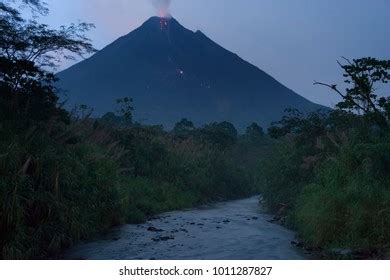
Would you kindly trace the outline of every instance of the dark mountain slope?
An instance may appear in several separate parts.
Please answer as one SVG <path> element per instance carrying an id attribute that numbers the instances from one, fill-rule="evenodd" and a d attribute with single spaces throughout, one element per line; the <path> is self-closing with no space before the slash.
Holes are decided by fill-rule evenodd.
<path id="1" fill-rule="evenodd" d="M 265 126 L 280 118 L 286 108 L 297 108 L 305 112 L 317 110 L 323 107 L 310 102 L 287 88 L 261 70 L 215 43 L 199 31 L 193 32 L 184 28 L 174 19 L 162 19 L 154 17 L 147 21 L 139 28 L 125 36 L 120 38 L 90 58 L 58 74 L 60 79 L 59 87 L 67 91 L 68 105 L 85 104 L 93 108 L 98 115 L 116 110 L 115 100 L 126 96 L 134 98 L 136 120 L 151 124 L 163 124 L 170 129 L 177 121 L 184 117 L 192 120 L 199 125 L 214 121 L 231 121 L 241 130 L 255 120 Z"/>

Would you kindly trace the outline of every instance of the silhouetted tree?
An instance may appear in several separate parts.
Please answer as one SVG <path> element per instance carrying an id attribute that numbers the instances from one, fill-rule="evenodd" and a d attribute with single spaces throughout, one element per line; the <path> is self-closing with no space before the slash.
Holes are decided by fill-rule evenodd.
<path id="1" fill-rule="evenodd" d="M 268 130 L 268 134 L 273 138 L 279 138 L 288 134 L 294 133 L 298 133 L 300 132 L 300 128 L 304 121 L 304 116 L 299 110 L 295 109 L 286 109 L 285 112 L 286 116 L 283 116 L 282 120 L 273 123 L 271 127 Z"/>
<path id="2" fill-rule="evenodd" d="M 23 18 L 21 12 L 13 7 L 10 3 L 19 2 L 28 5 L 34 12 L 44 15 L 48 12 L 40 0 L 26 0 L 22 1 L 0 2 L 0 87 L 1 91 L 0 104 L 1 118 L 14 119 L 44 120 L 57 115 L 65 115 L 64 111 L 58 108 L 58 97 L 52 83 L 56 80 L 54 74 L 46 69 L 53 69 L 62 59 L 74 59 L 73 54 L 81 56 L 95 51 L 90 42 L 83 34 L 93 26 L 85 23 L 73 24 L 67 27 L 63 26 L 58 30 L 52 29 L 47 25 L 39 23 L 35 20 L 27 20 Z"/>
<path id="3" fill-rule="evenodd" d="M 260 140 L 264 137 L 264 132 L 263 128 L 258 125 L 258 124 L 254 122 L 254 123 L 247 127 L 246 131 L 246 135 L 247 139 L 254 142 L 258 142 Z"/>
<path id="4" fill-rule="evenodd" d="M 381 97 L 380 99 L 376 93 L 377 85 L 379 83 L 387 84 L 390 80 L 390 60 L 379 60 L 369 57 L 364 58 L 351 60 L 344 58 L 347 64 L 338 63 L 344 71 L 345 83 L 351 85 L 343 94 L 337 87 L 337 85 L 333 84 L 332 85 L 320 82 L 315 82 L 316 85 L 322 85 L 330 88 L 340 96 L 342 97 L 342 101 L 336 105 L 338 109 L 362 113 L 365 115 L 373 115 L 382 124 L 389 121 L 390 113 L 390 97 Z"/>
<path id="5" fill-rule="evenodd" d="M 180 121 L 181 122 L 176 123 L 175 128 L 174 126 L 173 132 L 176 136 L 183 137 L 189 137 L 195 129 L 194 123 L 185 118 Z"/>
<path id="6" fill-rule="evenodd" d="M 122 120 L 122 125 L 127 126 L 131 125 L 133 120 L 133 114 L 134 108 L 133 103 L 133 99 L 128 97 L 124 97 L 126 98 L 119 99 L 118 98 L 117 103 L 119 107 L 118 112 L 123 121 Z"/>
<path id="7" fill-rule="evenodd" d="M 202 136 L 207 142 L 212 144 L 222 149 L 228 148 L 229 147 L 237 142 L 238 133 L 234 125 L 228 122 L 223 122 L 219 123 L 215 122 L 205 126 L 201 131 Z"/>

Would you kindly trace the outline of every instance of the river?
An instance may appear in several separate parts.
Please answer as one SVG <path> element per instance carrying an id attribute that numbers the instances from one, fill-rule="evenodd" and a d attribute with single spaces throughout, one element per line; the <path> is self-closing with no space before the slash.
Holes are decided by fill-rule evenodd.
<path id="1" fill-rule="evenodd" d="M 152 259 L 163 260 L 233 260 L 290 260 L 305 259 L 303 253 L 297 250 L 291 243 L 294 239 L 294 232 L 279 225 L 268 222 L 272 217 L 264 212 L 258 202 L 258 196 L 247 199 L 221 203 L 209 206 L 204 206 L 199 208 L 166 213 L 142 225 L 125 225 L 114 229 L 99 240 L 81 244 L 65 253 L 65 259 L 117 260 L 148 260 Z"/>

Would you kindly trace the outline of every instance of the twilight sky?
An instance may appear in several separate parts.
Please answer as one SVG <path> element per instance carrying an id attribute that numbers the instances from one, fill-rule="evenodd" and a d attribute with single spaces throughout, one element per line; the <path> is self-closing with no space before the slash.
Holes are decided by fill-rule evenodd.
<path id="1" fill-rule="evenodd" d="M 172 0 L 171 13 L 181 24 L 192 30 L 200 30 L 216 42 L 267 72 L 288 87 L 312 101 L 333 107 L 338 99 L 326 89 L 313 86 L 313 81 L 318 80 L 331 83 L 336 82 L 341 83 L 341 73 L 336 62 L 342 55 L 351 58 L 371 56 L 383 59 L 390 59 L 390 0 L 186 0 Z M 150 0 L 47 0 L 51 13 L 44 21 L 55 27 L 80 20 L 95 23 L 97 28 L 89 34 L 98 50 L 117 38 L 135 29 L 156 12 Z"/>

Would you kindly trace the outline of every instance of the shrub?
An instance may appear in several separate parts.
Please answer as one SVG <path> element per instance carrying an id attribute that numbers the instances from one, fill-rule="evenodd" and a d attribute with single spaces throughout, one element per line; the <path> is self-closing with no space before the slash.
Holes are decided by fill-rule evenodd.
<path id="1" fill-rule="evenodd" d="M 364 250 L 389 248 L 390 232 L 390 177 L 388 173 L 390 165 L 390 143 L 360 144 L 354 147 L 345 147 L 336 158 L 326 161 L 317 172 L 315 183 L 306 186 L 297 203 L 296 217 L 298 229 L 302 236 L 312 244 L 317 246 L 334 247 L 347 247 Z"/>

